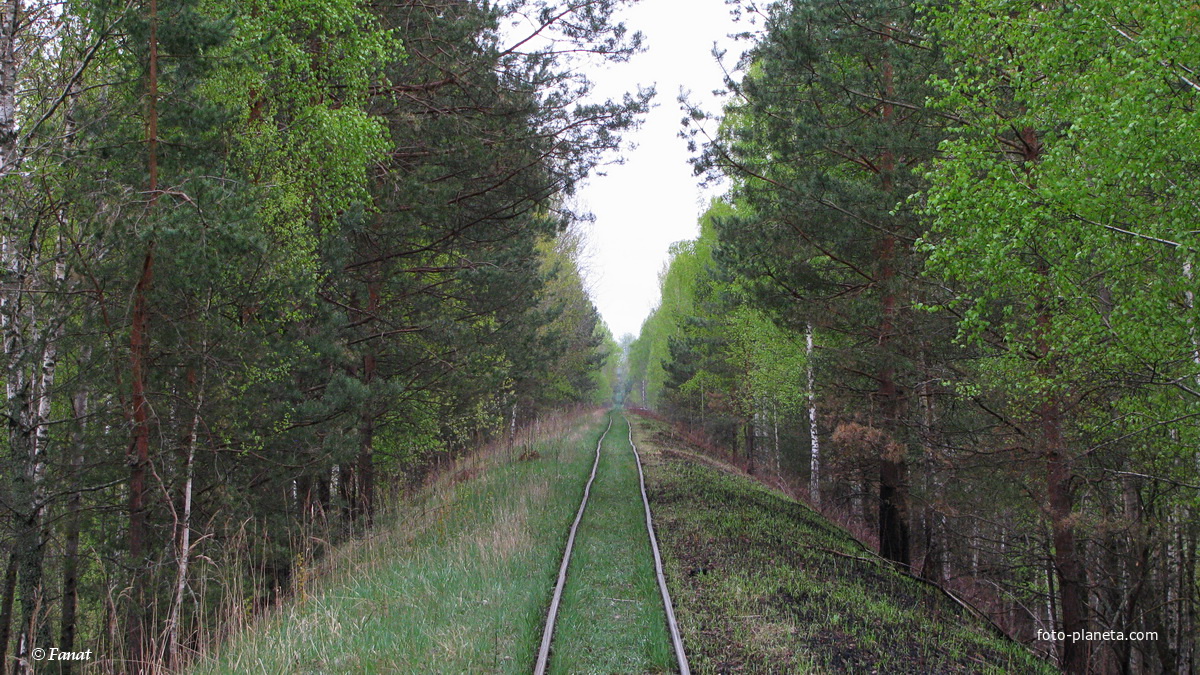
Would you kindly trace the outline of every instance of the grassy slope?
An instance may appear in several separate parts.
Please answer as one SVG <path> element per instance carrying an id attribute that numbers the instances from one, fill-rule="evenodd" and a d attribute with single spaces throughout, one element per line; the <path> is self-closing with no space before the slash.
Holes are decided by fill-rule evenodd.
<path id="1" fill-rule="evenodd" d="M 554 584 L 568 527 L 573 520 L 593 458 L 596 441 L 605 425 L 594 419 L 568 436 L 532 446 L 541 457 L 528 461 L 497 457 L 445 479 L 426 494 L 424 502 L 406 507 L 391 526 L 382 525 L 372 538 L 337 551 L 331 564 L 341 569 L 324 580 L 321 590 L 292 604 L 252 633 L 243 636 L 197 670 L 208 673 L 526 673 L 532 670 L 547 603 Z"/>
<path id="2" fill-rule="evenodd" d="M 635 416 L 635 440 L 645 459 L 648 489 L 669 584 L 691 666 L 695 672 L 936 673 L 1051 673 L 1056 671 L 1019 646 L 999 636 L 936 590 L 880 564 L 855 540 L 808 508 L 741 476 L 706 465 L 688 453 L 663 424 Z"/>
<path id="3" fill-rule="evenodd" d="M 611 430 L 606 438 L 589 503 L 578 532 L 552 648 L 550 667 L 552 673 L 668 673 L 674 666 L 664 608 L 659 594 L 639 489 L 635 457 L 628 442 L 628 425 L 621 416 L 615 416 Z"/>

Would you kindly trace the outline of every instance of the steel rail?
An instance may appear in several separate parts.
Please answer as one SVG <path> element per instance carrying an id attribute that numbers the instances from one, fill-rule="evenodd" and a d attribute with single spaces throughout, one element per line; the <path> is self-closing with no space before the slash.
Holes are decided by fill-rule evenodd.
<path id="1" fill-rule="evenodd" d="M 629 442 L 634 452 L 639 475 L 639 483 L 645 511 L 646 524 L 652 548 L 658 585 L 662 596 L 674 649 L 681 675 L 690 675 L 690 671 L 668 589 L 665 580 L 660 552 L 655 532 L 649 503 L 646 491 L 641 459 L 632 437 L 632 425 L 623 415 L 629 430 Z"/>
<path id="2" fill-rule="evenodd" d="M 535 668 L 535 675 L 544 675 L 547 667 L 551 643 L 567 572 L 578 527 L 586 508 L 592 486 L 596 476 L 602 445 L 605 438 L 612 425 L 612 416 L 610 413 L 608 425 L 598 441 L 594 463 L 576 516 L 570 530 L 556 585 L 548 613 L 537 661 Z"/>

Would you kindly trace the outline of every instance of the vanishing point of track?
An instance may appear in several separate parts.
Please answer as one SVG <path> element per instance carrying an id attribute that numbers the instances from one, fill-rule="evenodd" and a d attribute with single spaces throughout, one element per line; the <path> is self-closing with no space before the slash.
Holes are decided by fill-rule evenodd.
<path id="1" fill-rule="evenodd" d="M 546 672 L 555 625 L 578 527 L 585 511 L 598 468 L 603 442 L 612 425 L 611 414 L 608 425 L 597 443 L 595 458 L 576 517 L 570 529 L 557 581 L 548 612 L 535 669 L 535 675 L 542 675 Z M 655 573 L 665 609 L 669 629 L 677 662 L 682 675 L 691 675 L 662 568 L 662 563 L 646 491 L 640 455 L 632 439 L 632 425 L 629 423 L 629 443 L 634 453 L 638 471 L 640 492 L 643 502 L 646 524 L 654 560 Z"/>

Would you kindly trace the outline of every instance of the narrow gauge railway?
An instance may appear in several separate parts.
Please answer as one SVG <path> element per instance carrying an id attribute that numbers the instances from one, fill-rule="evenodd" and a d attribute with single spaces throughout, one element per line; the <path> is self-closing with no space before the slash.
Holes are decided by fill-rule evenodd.
<path id="1" fill-rule="evenodd" d="M 535 668 L 535 675 L 544 675 L 547 670 L 562 598 L 569 575 L 570 563 L 580 524 L 587 509 L 600 462 L 604 441 L 612 427 L 613 415 L 610 415 L 608 425 L 597 442 L 595 458 L 576 516 L 570 528 L 556 584 L 548 610 Z M 654 563 L 653 570 L 665 610 L 665 616 L 678 669 L 684 675 L 691 674 L 663 572 L 661 556 L 655 532 L 652 514 L 647 496 L 641 458 L 632 436 L 632 425 L 622 416 L 628 428 L 628 443 L 634 457 L 638 473 L 639 489 L 645 516 L 645 523 Z M 558 654 L 559 658 L 570 659 L 570 654 Z"/>

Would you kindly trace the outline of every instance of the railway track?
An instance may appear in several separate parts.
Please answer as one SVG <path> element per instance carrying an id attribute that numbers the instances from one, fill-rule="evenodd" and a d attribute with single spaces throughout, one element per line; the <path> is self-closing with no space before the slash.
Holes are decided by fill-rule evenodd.
<path id="1" fill-rule="evenodd" d="M 570 529 L 554 592 L 548 612 L 535 670 L 536 675 L 545 675 L 552 639 L 570 560 L 577 532 L 588 502 L 599 464 L 603 441 L 612 427 L 612 418 L 610 414 L 608 425 L 598 441 L 593 466 L 576 516 Z"/>
<path id="2" fill-rule="evenodd" d="M 645 482 L 641 458 L 633 441 L 632 432 L 632 425 L 627 423 L 629 434 L 628 440 L 636 458 L 639 480 L 639 486 L 645 512 L 646 525 L 651 545 L 654 560 L 655 574 L 665 609 L 669 629 L 678 666 L 682 675 L 691 675 L 668 589 L 664 578 L 661 556 L 654 528 L 653 521 L 645 486 Z"/>
<path id="3" fill-rule="evenodd" d="M 597 443 L 595 458 L 578 511 L 569 531 L 556 585 L 547 614 L 542 638 L 535 667 L 535 675 L 544 675 L 547 669 L 561 602 L 568 575 L 573 550 L 580 524 L 583 519 L 597 474 L 605 439 L 612 428 L 613 415 L 609 415 L 609 424 Z M 646 490 L 640 455 L 632 437 L 632 425 L 622 416 L 629 430 L 628 442 L 634 457 L 638 473 L 639 489 L 644 509 L 646 530 L 648 535 L 654 562 L 653 571 L 662 600 L 675 657 L 680 673 L 690 675 L 690 671 L 662 568 L 661 558 Z"/>

